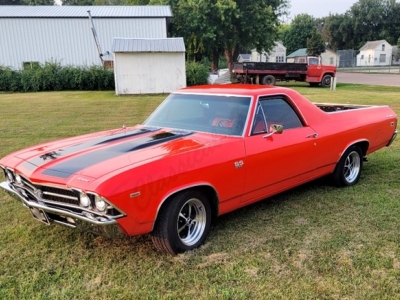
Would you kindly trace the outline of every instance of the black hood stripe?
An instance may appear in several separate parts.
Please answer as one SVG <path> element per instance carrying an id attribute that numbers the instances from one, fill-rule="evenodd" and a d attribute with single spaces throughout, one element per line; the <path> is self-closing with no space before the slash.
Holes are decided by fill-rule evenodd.
<path id="1" fill-rule="evenodd" d="M 85 142 L 54 151 L 44 154 L 38 157 L 33 158 L 29 160 L 24 163 L 24 167 L 28 169 L 39 167 L 45 164 L 50 160 L 59 158 L 65 156 L 88 149 L 97 145 L 101 145 L 107 143 L 132 137 L 159 130 L 159 128 L 151 127 L 147 128 L 144 128 L 132 130 L 120 133 L 114 135 L 110 135 L 98 137 Z"/>
<path id="2" fill-rule="evenodd" d="M 163 132 L 154 135 L 140 138 L 133 141 L 129 141 L 113 146 L 90 152 L 60 163 L 55 165 L 50 169 L 43 171 L 42 174 L 61 178 L 67 178 L 73 174 L 94 165 L 130 152 L 160 144 L 192 134 L 191 132 Z"/>

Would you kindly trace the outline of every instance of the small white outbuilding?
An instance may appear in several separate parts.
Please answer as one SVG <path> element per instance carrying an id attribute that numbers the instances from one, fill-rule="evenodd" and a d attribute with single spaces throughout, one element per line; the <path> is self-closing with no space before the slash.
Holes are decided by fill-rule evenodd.
<path id="1" fill-rule="evenodd" d="M 144 94 L 169 93 L 175 90 L 186 86 L 185 49 L 183 38 L 165 38 L 137 39 L 115 38 L 113 42 L 112 50 L 114 57 L 115 90 L 117 95 L 132 94 Z"/>

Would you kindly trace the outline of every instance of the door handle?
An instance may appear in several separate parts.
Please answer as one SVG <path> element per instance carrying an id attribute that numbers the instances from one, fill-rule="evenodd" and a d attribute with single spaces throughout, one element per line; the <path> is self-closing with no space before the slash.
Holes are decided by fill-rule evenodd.
<path id="1" fill-rule="evenodd" d="M 316 133 L 312 133 L 314 134 L 311 134 L 305 137 L 308 138 L 317 138 L 318 136 L 318 134 Z"/>

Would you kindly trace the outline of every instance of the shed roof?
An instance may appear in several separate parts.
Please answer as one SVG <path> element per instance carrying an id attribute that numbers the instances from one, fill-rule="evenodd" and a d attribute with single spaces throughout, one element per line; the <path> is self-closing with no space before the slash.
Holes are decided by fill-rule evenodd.
<path id="1" fill-rule="evenodd" d="M 307 56 L 307 48 L 303 48 L 299 49 L 287 56 L 287 58 L 291 58 L 303 56 Z"/>
<path id="2" fill-rule="evenodd" d="M 114 53 L 127 52 L 186 52 L 184 43 L 183 38 L 169 38 L 147 39 L 121 38 L 115 38 L 113 41 L 112 50 Z"/>
<path id="3" fill-rule="evenodd" d="M 87 18 L 89 9 L 93 18 L 140 18 L 173 17 L 171 7 L 167 5 L 161 6 L 150 5 L 144 6 L 28 6 L 22 5 L 8 6 L 1 6 L 0 14 L 0 18 Z"/>
<path id="4" fill-rule="evenodd" d="M 386 43 L 387 44 L 389 43 L 385 40 L 378 40 L 376 41 L 368 41 L 361 49 L 360 47 L 360 51 L 371 50 L 372 50 L 381 45 Z"/>

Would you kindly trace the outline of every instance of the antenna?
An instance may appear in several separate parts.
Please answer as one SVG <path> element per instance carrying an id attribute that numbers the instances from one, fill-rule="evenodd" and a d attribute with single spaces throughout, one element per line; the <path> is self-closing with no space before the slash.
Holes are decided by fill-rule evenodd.
<path id="1" fill-rule="evenodd" d="M 91 14 L 91 12 L 90 10 L 86 11 L 88 12 L 90 23 L 91 21 L 92 28 L 91 28 L 95 42 L 98 52 L 102 67 L 103 65 L 104 67 L 103 60 L 103 54 L 101 50 L 100 44 L 98 38 L 94 24 Z"/>

